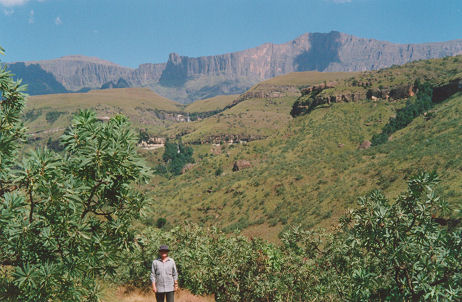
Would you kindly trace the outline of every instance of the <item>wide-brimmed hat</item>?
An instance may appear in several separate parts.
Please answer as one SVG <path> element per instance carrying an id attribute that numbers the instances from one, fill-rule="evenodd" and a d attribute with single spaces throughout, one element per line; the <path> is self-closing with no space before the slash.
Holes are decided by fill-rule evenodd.
<path id="1" fill-rule="evenodd" d="M 159 251 L 168 251 L 166 252 L 170 251 L 168 246 L 166 245 L 161 245 L 158 250 Z"/>

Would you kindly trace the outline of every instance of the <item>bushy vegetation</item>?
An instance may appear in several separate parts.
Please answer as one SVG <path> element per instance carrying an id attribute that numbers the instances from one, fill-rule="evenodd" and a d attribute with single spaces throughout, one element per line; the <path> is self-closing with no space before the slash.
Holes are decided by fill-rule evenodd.
<path id="1" fill-rule="evenodd" d="M 269 140 L 242 145 L 232 145 L 220 154 L 203 156 L 201 165 L 191 173 L 163 183 L 158 197 L 162 215 L 151 215 L 151 227 L 133 224 L 145 202 L 143 195 L 133 189 L 146 179 L 146 170 L 135 151 L 137 139 L 125 117 L 117 116 L 104 123 L 98 122 L 94 113 L 85 111 L 78 114 L 60 141 L 65 150 L 58 154 L 46 149 L 34 151 L 21 161 L 17 155 L 26 132 L 19 119 L 25 103 L 20 84 L 12 81 L 7 71 L 1 70 L 0 79 L 0 300 L 21 301 L 98 301 L 98 278 L 136 286 L 148 285 L 150 265 L 160 243 L 169 243 L 180 272 L 180 285 L 198 294 L 214 293 L 217 301 L 390 301 L 442 300 L 457 301 L 462 300 L 461 231 L 459 213 L 453 211 L 434 189 L 438 179 L 435 174 L 421 174 L 408 181 L 408 190 L 390 201 L 380 191 L 374 191 L 359 200 L 357 208 L 341 218 L 339 227 L 328 231 L 312 231 L 310 227 L 336 216 L 358 191 L 378 186 L 387 191 L 395 180 L 421 167 L 443 168 L 448 178 L 459 183 L 462 160 L 460 156 L 460 99 L 441 106 L 442 114 L 437 113 L 438 122 L 412 123 L 404 138 L 367 150 L 357 150 L 357 144 L 383 127 L 382 118 L 394 114 L 394 104 L 337 104 L 294 121 Z M 183 220 L 201 210 L 199 222 L 228 223 L 227 232 L 266 222 L 265 231 L 271 226 L 284 225 L 279 245 L 259 239 L 224 233 L 217 229 L 177 223 L 178 215 Z M 168 142 L 163 155 L 165 172 L 173 173 L 192 159 L 192 149 L 179 143 Z M 273 105 L 274 112 L 287 116 L 289 99 L 278 100 L 250 100 L 233 107 L 229 121 L 256 104 L 262 108 Z M 232 162 L 242 158 L 255 160 L 255 168 L 231 173 Z M 458 187 L 445 184 L 441 190 L 448 197 L 457 198 Z M 244 117 L 256 124 L 263 120 L 247 113 Z M 173 217 L 161 200 L 166 200 L 177 214 Z"/>
<path id="2" fill-rule="evenodd" d="M 390 118 L 389 122 L 385 125 L 381 132 L 382 133 L 377 134 L 372 137 L 371 142 L 374 145 L 379 145 L 384 143 L 388 141 L 389 136 L 393 133 L 405 127 L 411 123 L 413 119 L 417 117 L 431 109 L 434 105 L 432 101 L 432 92 L 433 90 L 429 83 L 424 84 L 420 84 L 419 81 L 416 81 L 415 86 L 418 90 L 417 95 L 409 98 L 406 103 L 405 107 L 397 110 L 395 117 Z"/>
<path id="3" fill-rule="evenodd" d="M 137 218 L 145 200 L 143 195 L 134 190 L 133 185 L 146 181 L 146 171 L 136 152 L 136 136 L 132 131 L 126 117 L 116 116 L 106 123 L 100 123 L 93 112 L 85 111 L 78 114 L 61 140 L 64 149 L 64 153 L 55 153 L 46 149 L 34 150 L 22 159 L 17 158 L 21 142 L 25 136 L 25 129 L 20 121 L 25 99 L 20 82 L 13 81 L 10 74 L 3 67 L 0 71 L 0 89 L 1 93 L 0 112 L 0 300 L 13 301 L 98 301 L 99 288 L 97 278 L 111 277 L 121 262 L 121 251 L 132 249 L 134 233 L 131 229 L 132 221 Z"/>
<path id="4" fill-rule="evenodd" d="M 41 114 L 42 116 L 42 110 L 40 109 L 32 109 L 32 110 L 25 112 L 24 117 L 26 121 L 32 122 L 36 120 Z"/>
<path id="5" fill-rule="evenodd" d="M 147 129 L 139 129 L 139 136 L 138 143 L 140 143 L 144 141 L 145 142 L 147 142 L 149 140 L 150 136 Z"/>
<path id="6" fill-rule="evenodd" d="M 229 109 L 227 105 L 226 107 L 222 109 L 218 109 L 210 111 L 200 112 L 196 112 L 188 113 L 189 116 L 191 121 L 194 121 L 206 118 L 220 113 L 227 109 Z"/>
<path id="7" fill-rule="evenodd" d="M 314 109 L 323 106 L 328 105 L 339 100 L 344 101 L 358 101 L 358 98 L 365 99 L 386 99 L 390 98 L 395 100 L 405 98 L 405 95 L 409 88 L 415 88 L 414 83 L 420 79 L 424 79 L 426 83 L 432 86 L 441 86 L 461 77 L 462 73 L 462 66 L 459 62 L 460 56 L 454 57 L 447 57 L 440 59 L 435 59 L 414 61 L 400 66 L 396 65 L 391 67 L 373 71 L 369 71 L 360 73 L 343 80 L 339 80 L 331 87 L 315 89 L 301 96 L 295 101 L 291 111 L 292 117 L 308 114 Z"/>
<path id="8" fill-rule="evenodd" d="M 444 218 L 449 205 L 434 192 L 433 187 L 438 181 L 436 173 L 422 173 L 408 181 L 408 190 L 391 202 L 379 191 L 374 191 L 359 199 L 357 208 L 340 219 L 340 225 L 333 231 L 309 231 L 299 227 L 291 227 L 281 234 L 281 245 L 271 244 L 263 240 L 236 235 L 228 236 L 214 228 L 204 228 L 191 224 L 182 225 L 167 232 L 152 228 L 143 229 L 137 238 L 138 252 L 125 255 L 132 265 L 121 267 L 118 274 L 119 282 L 142 286 L 147 283 L 150 264 L 160 243 L 170 243 L 179 271 L 180 285 L 197 294 L 215 294 L 216 301 L 430 301 L 459 301 L 462 297 L 462 229 L 458 220 L 449 220 Z"/>
<path id="9" fill-rule="evenodd" d="M 192 171 L 170 180 L 160 178 L 161 185 L 150 186 L 149 191 L 156 200 L 155 206 L 148 209 L 152 217 L 167 216 L 171 224 L 175 225 L 186 219 L 206 225 L 213 225 L 223 228 L 239 225 L 245 234 L 262 237 L 275 241 L 279 232 L 292 224 L 301 224 L 305 227 L 327 226 L 336 221 L 346 208 L 351 207 L 358 195 L 363 195 L 375 188 L 379 188 L 393 198 L 403 189 L 403 183 L 411 175 L 423 170 L 437 170 L 439 174 L 444 176 L 445 184 L 439 188 L 441 194 L 456 208 L 461 208 L 462 190 L 460 183 L 462 175 L 462 159 L 459 148 L 462 135 L 462 94 L 435 105 L 431 111 L 434 116 L 430 119 L 421 117 L 413 120 L 407 127 L 395 133 L 389 142 L 367 150 L 357 149 L 363 140 L 369 140 L 375 134 L 380 132 L 396 111 L 405 106 L 406 100 L 391 102 L 376 102 L 366 101 L 350 103 L 337 103 L 328 108 L 320 108 L 307 115 L 292 120 L 287 127 L 282 126 L 272 137 L 246 144 L 222 145 L 219 155 L 215 151 L 215 147 L 208 145 L 195 146 L 196 166 Z M 252 168 L 238 172 L 231 172 L 235 161 L 241 159 L 253 162 Z M 220 177 L 215 176 L 217 167 L 222 167 L 223 172 Z M 239 220 L 248 214 L 247 224 L 239 224 Z"/>
<path id="10" fill-rule="evenodd" d="M 65 114 L 65 112 L 55 111 L 48 111 L 45 116 L 46 121 L 51 124 L 52 123 L 54 123 L 61 115 Z"/>
<path id="11" fill-rule="evenodd" d="M 168 173 L 174 175 L 180 175 L 182 172 L 182 170 L 186 164 L 194 162 L 193 153 L 193 149 L 189 146 L 185 146 L 182 142 L 174 143 L 176 142 L 166 141 L 164 151 L 162 158 L 165 164 L 163 165 L 159 165 L 156 170 L 159 174 L 164 174 Z"/>

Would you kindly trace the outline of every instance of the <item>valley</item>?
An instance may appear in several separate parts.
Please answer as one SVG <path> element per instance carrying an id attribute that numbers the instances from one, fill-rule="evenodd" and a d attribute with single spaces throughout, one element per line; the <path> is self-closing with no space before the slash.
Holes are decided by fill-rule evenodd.
<path id="1" fill-rule="evenodd" d="M 173 141 L 179 139 L 184 143 L 193 147 L 195 162 L 180 176 L 168 177 L 154 173 L 150 183 L 143 189 L 152 200 L 142 224 L 154 225 L 159 218 L 165 218 L 168 228 L 186 220 L 219 227 L 227 232 L 242 231 L 248 235 L 278 241 L 278 234 L 288 226 L 300 224 L 306 227 L 328 227 L 334 224 L 347 208 L 354 206 L 357 197 L 377 188 L 394 197 L 403 189 L 404 180 L 419 171 L 435 170 L 445 178 L 445 187 L 438 188 L 453 206 L 460 212 L 462 158 L 458 153 L 457 145 L 462 131 L 458 122 L 462 108 L 462 96 L 457 82 L 462 72 L 461 57 L 448 58 L 414 62 L 377 71 L 357 73 L 302 72 L 292 73 L 261 82 L 241 95 L 221 96 L 198 101 L 186 106 L 161 97 L 147 89 L 125 88 L 91 91 L 87 93 L 40 96 L 31 96 L 25 112 L 27 126 L 35 133 L 42 131 L 43 136 L 56 139 L 77 109 L 92 108 L 102 117 L 117 113 L 127 114 L 136 130 L 143 131 L 148 138 L 139 151 L 153 170 L 162 162 L 163 145 L 167 139 Z M 415 80 L 425 81 L 438 88 L 433 90 L 450 98 L 438 101 L 427 116 L 419 116 L 407 126 L 393 134 L 385 144 L 371 147 L 369 142 L 416 92 Z M 50 108 L 61 113 L 53 123 L 47 122 Z M 235 168 L 239 162 L 244 164 L 242 169 Z M 38 143 L 43 145 L 46 140 L 42 138 Z"/>
<path id="2" fill-rule="evenodd" d="M 225 302 L 462 301 L 462 1 L 411 0 L 407 1 L 331 0 L 212 1 L 84 1 L 0 0 L 0 301 L 69 302 Z"/>

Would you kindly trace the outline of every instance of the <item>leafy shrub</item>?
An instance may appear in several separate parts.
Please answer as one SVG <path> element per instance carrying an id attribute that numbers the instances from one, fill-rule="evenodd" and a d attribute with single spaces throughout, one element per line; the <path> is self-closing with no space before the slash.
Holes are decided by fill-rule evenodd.
<path id="1" fill-rule="evenodd" d="M 139 132 L 139 136 L 138 143 L 140 143 L 144 141 L 145 142 L 147 142 L 149 140 L 150 136 L 147 130 L 148 129 L 140 129 Z"/>
<path id="2" fill-rule="evenodd" d="M 117 276 L 119 282 L 142 286 L 149 284 L 149 271 L 151 262 L 156 255 L 158 244 L 166 243 L 170 245 L 179 270 L 180 285 L 191 290 L 195 294 L 215 294 L 216 301 L 428 301 L 459 301 L 462 297 L 462 256 L 460 252 L 462 245 L 460 221 L 443 218 L 448 209 L 446 203 L 436 195 L 432 188 L 439 180 L 434 173 L 423 173 L 408 181 L 408 191 L 403 193 L 393 202 L 389 202 L 381 192 L 375 191 L 358 200 L 358 208 L 351 211 L 341 219 L 340 227 L 335 232 L 310 231 L 294 226 L 286 226 L 280 238 L 282 243 L 279 247 L 263 240 L 236 235 L 227 235 L 214 228 L 204 228 L 191 224 L 176 227 L 167 232 L 145 227 L 137 236 L 138 247 L 137 252 L 125 255 L 132 265 L 120 267 Z"/>
<path id="3" fill-rule="evenodd" d="M 62 115 L 66 113 L 64 112 L 54 111 L 50 111 L 46 113 L 45 117 L 48 123 L 53 123 Z"/>
<path id="4" fill-rule="evenodd" d="M 25 120 L 31 122 L 32 122 L 38 118 L 42 113 L 42 110 L 40 109 L 31 109 L 33 110 L 26 111 L 24 115 Z"/>
<path id="5" fill-rule="evenodd" d="M 223 170 L 222 166 L 219 166 L 215 171 L 215 176 L 219 176 L 223 174 Z"/>
<path id="6" fill-rule="evenodd" d="M 122 261 L 122 251 L 133 249 L 133 238 L 132 221 L 139 216 L 140 209 L 144 203 L 144 196 L 134 190 L 132 184 L 146 181 L 146 172 L 136 152 L 136 138 L 124 116 L 116 116 L 107 123 L 99 123 L 94 112 L 84 111 L 75 117 L 69 130 L 60 138 L 65 149 L 62 155 L 45 149 L 33 151 L 21 161 L 18 157 L 19 143 L 24 139 L 25 129 L 20 121 L 25 97 L 19 82 L 14 82 L 4 67 L 0 67 L 0 121 L 0 218 L 0 301 L 99 301 L 99 287 L 95 279 L 102 277 L 111 277 Z"/>
<path id="7" fill-rule="evenodd" d="M 165 145 L 164 153 L 162 158 L 165 163 L 165 169 L 159 168 L 155 169 L 159 172 L 166 171 L 174 175 L 180 175 L 184 166 L 188 163 L 194 163 L 194 158 L 192 157 L 193 153 L 193 148 L 189 146 L 186 146 L 180 142 L 178 143 L 174 143 L 167 141 Z"/>
<path id="8" fill-rule="evenodd" d="M 167 221 L 166 218 L 160 217 L 162 218 L 158 218 L 156 222 L 157 229 L 158 227 L 159 229 L 164 227 Z"/>
<path id="9" fill-rule="evenodd" d="M 56 152 L 60 152 L 64 150 L 63 146 L 61 145 L 59 140 L 55 140 L 51 138 L 53 137 L 49 137 L 46 144 L 47 148 Z"/>

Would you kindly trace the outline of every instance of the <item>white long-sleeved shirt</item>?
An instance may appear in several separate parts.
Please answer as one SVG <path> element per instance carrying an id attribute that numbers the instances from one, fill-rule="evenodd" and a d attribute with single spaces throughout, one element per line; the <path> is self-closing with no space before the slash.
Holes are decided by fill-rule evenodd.
<path id="1" fill-rule="evenodd" d="M 156 284 L 157 292 L 161 293 L 164 292 L 169 292 L 174 291 L 174 284 L 178 279 L 178 274 L 175 262 L 172 258 L 168 257 L 164 263 L 160 258 L 156 259 L 152 262 L 152 269 L 150 278 L 152 282 Z"/>

